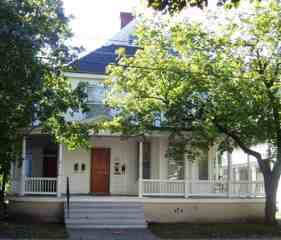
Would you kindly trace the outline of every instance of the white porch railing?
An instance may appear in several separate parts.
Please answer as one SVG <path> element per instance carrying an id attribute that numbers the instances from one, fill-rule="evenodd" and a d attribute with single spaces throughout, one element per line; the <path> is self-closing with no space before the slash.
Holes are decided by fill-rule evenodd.
<path id="1" fill-rule="evenodd" d="M 224 180 L 214 181 L 216 180 L 172 180 L 146 179 L 142 181 L 142 195 L 145 196 L 183 196 L 187 197 L 191 196 L 214 197 L 262 197 L 265 195 L 264 192 L 263 182 L 261 181 L 247 182 L 249 181 L 232 181 L 229 183 Z"/>
<path id="2" fill-rule="evenodd" d="M 24 193 L 27 194 L 49 195 L 51 195 L 56 194 L 57 188 L 57 178 L 38 177 L 25 177 L 25 184 Z"/>
<path id="3" fill-rule="evenodd" d="M 184 196 L 185 190 L 184 191 L 185 187 L 184 181 L 178 180 L 157 180 L 153 179 L 155 180 L 142 180 L 143 184 L 143 195 L 156 196 Z"/>
<path id="4" fill-rule="evenodd" d="M 213 180 L 196 180 L 192 181 L 186 181 L 186 183 L 189 187 L 187 189 L 187 196 L 212 196 L 223 197 L 227 196 L 228 192 L 228 188 L 227 181 L 223 181 L 221 180 L 217 181 Z"/>

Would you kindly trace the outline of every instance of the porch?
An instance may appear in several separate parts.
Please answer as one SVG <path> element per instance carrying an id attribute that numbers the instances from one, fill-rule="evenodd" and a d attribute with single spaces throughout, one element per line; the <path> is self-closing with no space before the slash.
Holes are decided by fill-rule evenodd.
<path id="1" fill-rule="evenodd" d="M 93 194 L 133 196 L 143 198 L 160 197 L 177 198 L 264 198 L 263 181 L 251 178 L 240 180 L 235 177 L 231 162 L 231 155 L 228 153 L 228 165 L 225 177 L 221 176 L 222 166 L 214 149 L 210 149 L 206 154 L 206 158 L 198 162 L 186 160 L 179 164 L 168 160 L 165 155 L 168 144 L 167 137 L 163 136 L 156 136 L 150 137 L 145 140 L 138 138 L 131 138 L 125 139 L 119 136 L 99 136 L 92 139 L 93 151 L 80 150 L 70 151 L 63 146 L 54 144 L 48 135 L 37 135 L 23 141 L 23 162 L 20 168 L 13 163 L 11 174 L 12 193 L 20 196 L 29 195 L 40 195 L 61 197 L 66 191 L 66 177 L 70 178 L 70 195 Z M 96 169 L 92 166 L 105 159 L 100 169 Z M 104 184 L 97 186 L 93 185 L 98 182 Z M 96 149 L 101 149 L 103 153 L 94 151 Z M 97 177 L 100 171 L 102 176 Z"/>

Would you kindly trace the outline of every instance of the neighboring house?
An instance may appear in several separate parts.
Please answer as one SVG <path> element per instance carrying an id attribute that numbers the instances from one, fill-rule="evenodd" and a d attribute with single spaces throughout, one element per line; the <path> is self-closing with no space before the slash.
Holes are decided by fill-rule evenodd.
<path id="1" fill-rule="evenodd" d="M 262 187 L 257 193 L 257 187 L 247 188 L 238 181 L 234 182 L 229 179 L 219 179 L 217 154 L 214 148 L 207 150 L 204 158 L 197 161 L 184 160 L 177 162 L 167 159 L 166 152 L 168 145 L 168 134 L 156 132 L 145 137 L 134 136 L 126 137 L 116 134 L 100 133 L 91 137 L 92 150 L 88 151 L 81 149 L 70 152 L 65 146 L 55 144 L 50 137 L 37 131 L 24 141 L 23 154 L 24 160 L 22 166 L 14 164 L 11 172 L 12 192 L 15 196 L 10 199 L 16 205 L 13 209 L 17 214 L 21 212 L 29 216 L 40 215 L 42 220 L 49 221 L 61 217 L 66 189 L 66 177 L 70 178 L 70 192 L 71 196 L 70 215 L 77 220 L 70 220 L 66 217 L 66 222 L 71 226 L 98 227 L 102 218 L 91 220 L 94 215 L 87 215 L 96 209 L 99 213 L 95 217 L 101 216 L 101 210 L 117 208 L 114 214 L 120 215 L 104 220 L 102 227 L 117 226 L 122 227 L 132 224 L 132 218 L 136 216 L 135 212 L 137 207 L 145 220 L 157 222 L 169 222 L 198 221 L 205 222 L 259 219 L 263 217 L 264 199 L 255 197 L 263 197 Z M 74 118 L 81 121 L 93 121 L 106 117 L 110 117 L 114 112 L 104 106 L 103 101 L 106 93 L 102 83 L 106 76 L 105 69 L 108 64 L 116 63 L 116 56 L 115 51 L 120 47 L 125 48 L 127 54 L 132 55 L 138 50 L 130 44 L 132 39 L 131 34 L 134 28 L 134 21 L 128 22 L 133 19 L 129 13 L 122 13 L 122 29 L 110 42 L 85 56 L 75 63 L 76 72 L 65 73 L 74 88 L 81 81 L 89 83 L 88 92 L 88 101 L 91 111 L 86 114 L 77 114 Z M 109 222 L 122 220 L 121 212 L 128 214 L 128 207 L 135 214 L 127 220 L 123 225 Z M 249 181 L 249 185 L 262 186 L 263 182 L 253 182 Z M 140 224 L 136 226 L 144 228 L 145 224 Z M 104 217 L 111 213 L 102 212 Z M 75 218 L 74 212 L 81 215 Z"/>
<path id="2" fill-rule="evenodd" d="M 220 176 L 225 179 L 227 178 L 228 171 L 232 172 L 231 173 L 231 180 L 236 181 L 245 182 L 245 184 L 249 182 L 263 182 L 263 175 L 260 169 L 257 161 L 254 157 L 244 153 L 242 149 L 237 148 L 233 150 L 231 156 L 231 165 L 229 168 L 227 161 L 227 155 L 226 153 L 222 155 L 222 159 L 219 172 Z M 273 155 L 273 149 L 267 144 L 259 144 L 252 147 L 252 149 L 261 153 L 263 158 L 267 158 Z M 280 211 L 281 195 L 281 183 L 280 181 L 277 193 L 277 202 L 279 211 Z M 263 186 L 255 184 L 252 184 L 252 188 L 254 187 L 263 188 Z M 258 189 L 252 192 L 259 193 L 265 190 Z"/>

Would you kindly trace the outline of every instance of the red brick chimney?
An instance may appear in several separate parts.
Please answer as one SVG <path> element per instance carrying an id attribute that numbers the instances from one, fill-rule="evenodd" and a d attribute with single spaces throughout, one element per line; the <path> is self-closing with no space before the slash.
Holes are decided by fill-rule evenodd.
<path id="1" fill-rule="evenodd" d="M 134 19 L 134 15 L 133 17 L 132 13 L 126 12 L 122 12 L 120 13 L 121 25 L 121 29 L 123 28 L 128 24 Z"/>

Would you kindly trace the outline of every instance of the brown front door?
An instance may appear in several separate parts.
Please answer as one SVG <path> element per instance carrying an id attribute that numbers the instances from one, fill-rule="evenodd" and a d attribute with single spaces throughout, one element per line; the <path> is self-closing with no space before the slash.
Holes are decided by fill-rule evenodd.
<path id="1" fill-rule="evenodd" d="M 46 177 L 57 177 L 57 152 L 56 148 L 45 148 L 43 154 L 43 176 Z"/>
<path id="2" fill-rule="evenodd" d="M 109 194 L 109 184 L 110 164 L 110 149 L 106 148 L 94 148 L 93 150 L 92 148 L 91 165 L 91 192 L 98 194 Z"/>

